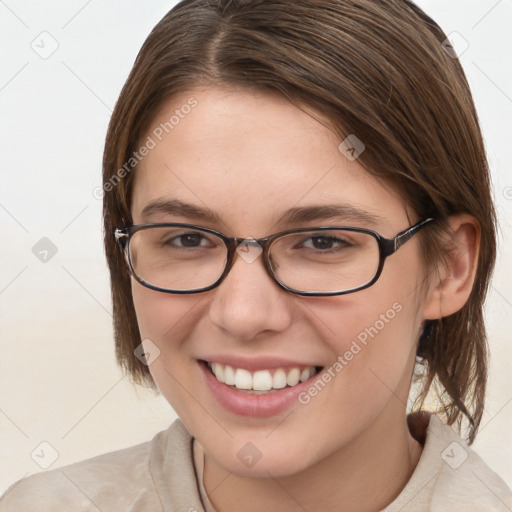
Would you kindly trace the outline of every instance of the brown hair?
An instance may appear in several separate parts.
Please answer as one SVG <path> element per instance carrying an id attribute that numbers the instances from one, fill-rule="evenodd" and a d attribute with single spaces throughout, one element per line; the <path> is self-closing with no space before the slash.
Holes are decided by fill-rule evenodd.
<path id="1" fill-rule="evenodd" d="M 126 166 L 161 106 L 173 96 L 202 84 L 226 84 L 279 92 L 299 107 L 307 107 L 327 120 L 342 139 L 353 132 L 367 146 L 358 161 L 367 171 L 392 183 L 419 217 L 434 216 L 437 224 L 426 229 L 421 237 L 427 270 L 444 255 L 443 227 L 451 214 L 468 213 L 478 221 L 481 231 L 481 244 L 475 283 L 468 301 L 459 312 L 428 324 L 419 342 L 418 360 L 424 367 L 424 380 L 415 407 L 421 409 L 429 393 L 434 391 L 448 423 L 460 425 L 464 415 L 470 422 L 468 440 L 472 443 L 482 416 L 487 376 L 487 343 L 482 308 L 495 258 L 495 213 L 491 198 L 488 168 L 481 133 L 470 90 L 459 60 L 442 43 L 447 39 L 441 28 L 412 2 L 400 0 L 184 0 L 171 10 L 155 27 L 141 49 L 113 112 L 106 140 L 103 165 L 105 249 L 110 271 L 117 360 L 136 383 L 154 385 L 147 367 L 134 356 L 134 350 L 141 342 L 132 298 L 129 275 L 113 236 L 114 227 L 131 224 L 130 208 L 133 173 Z"/>

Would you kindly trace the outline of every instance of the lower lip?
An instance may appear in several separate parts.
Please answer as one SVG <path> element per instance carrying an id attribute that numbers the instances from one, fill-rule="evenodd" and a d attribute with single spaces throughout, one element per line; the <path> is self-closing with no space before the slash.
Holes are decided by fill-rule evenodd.
<path id="1" fill-rule="evenodd" d="M 208 387 L 219 403 L 227 410 L 238 415 L 252 417 L 269 417 L 280 413 L 291 407 L 293 404 L 298 402 L 298 395 L 308 389 L 312 380 L 318 378 L 318 374 L 303 382 L 291 387 L 286 387 L 271 393 L 259 395 L 249 394 L 232 388 L 218 381 L 212 373 L 207 365 L 204 361 L 199 361 L 199 365 L 205 377 Z"/>

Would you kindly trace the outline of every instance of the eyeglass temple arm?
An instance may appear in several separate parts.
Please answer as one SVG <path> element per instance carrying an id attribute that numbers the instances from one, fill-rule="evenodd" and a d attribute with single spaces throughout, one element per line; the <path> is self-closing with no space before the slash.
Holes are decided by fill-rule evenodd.
<path id="1" fill-rule="evenodd" d="M 395 252 L 414 235 L 429 223 L 433 221 L 433 218 L 427 218 L 422 221 L 407 229 L 398 234 L 393 240 L 394 243 L 393 248 L 393 252 Z"/>

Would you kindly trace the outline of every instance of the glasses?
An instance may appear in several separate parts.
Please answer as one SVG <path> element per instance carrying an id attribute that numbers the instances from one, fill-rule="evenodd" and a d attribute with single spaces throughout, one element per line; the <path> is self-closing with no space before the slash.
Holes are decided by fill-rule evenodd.
<path id="1" fill-rule="evenodd" d="M 227 275 L 234 264 L 236 253 L 250 264 L 261 255 L 267 273 L 280 287 L 295 294 L 306 296 L 329 296 L 347 294 L 367 288 L 375 283 L 381 274 L 385 260 L 434 219 L 427 217 L 388 240 L 372 230 L 350 227 L 320 227 L 292 229 L 259 239 L 230 237 L 211 229 L 190 224 L 174 223 L 145 224 L 115 229 L 115 238 L 122 250 L 130 272 L 137 281 L 148 288 L 167 293 L 184 294 L 205 292 L 218 286 Z"/>

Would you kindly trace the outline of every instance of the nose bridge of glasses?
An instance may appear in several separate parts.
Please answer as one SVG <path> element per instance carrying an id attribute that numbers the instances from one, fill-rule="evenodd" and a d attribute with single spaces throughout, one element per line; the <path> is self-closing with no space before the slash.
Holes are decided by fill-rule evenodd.
<path id="1" fill-rule="evenodd" d="M 255 238 L 250 236 L 248 237 L 235 237 L 231 239 L 233 242 L 236 249 L 241 245 L 245 243 L 255 247 L 258 246 L 264 249 L 268 245 L 269 237 Z"/>
<path id="2" fill-rule="evenodd" d="M 237 259 L 241 259 L 247 264 L 255 263 L 262 255 L 262 263 L 267 273 L 272 280 L 274 277 L 268 263 L 265 260 L 265 255 L 268 251 L 269 237 L 258 239 L 251 237 L 233 237 L 229 238 L 223 238 L 228 250 L 224 271 L 219 283 L 224 280 L 231 271 Z"/>
<path id="3" fill-rule="evenodd" d="M 268 238 L 264 238 L 256 239 L 252 237 L 242 238 L 237 237 L 232 239 L 233 243 L 231 251 L 237 253 L 239 257 L 243 259 L 247 263 L 253 263 L 261 254 L 266 252 L 265 250 L 268 244 Z"/>

